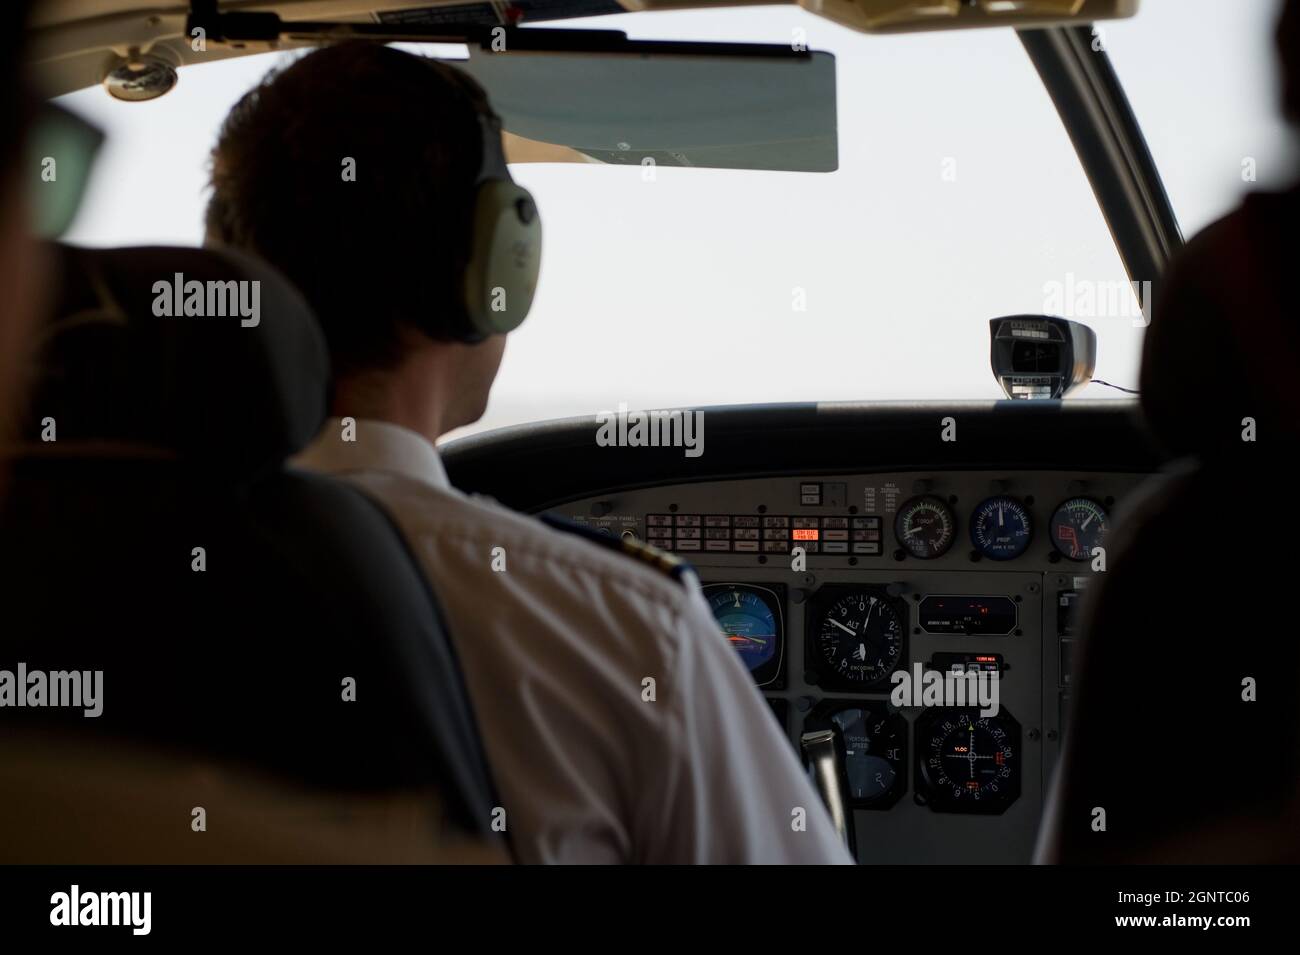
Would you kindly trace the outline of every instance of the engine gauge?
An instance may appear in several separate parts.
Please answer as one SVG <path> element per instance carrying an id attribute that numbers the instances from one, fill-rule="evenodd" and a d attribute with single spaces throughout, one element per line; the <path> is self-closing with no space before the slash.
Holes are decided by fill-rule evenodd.
<path id="1" fill-rule="evenodd" d="M 1021 773 L 1021 727 L 1004 707 L 996 716 L 982 717 L 978 709 L 936 709 L 927 711 L 916 721 L 917 772 L 916 785 L 917 799 L 938 812 L 977 813 L 1001 813 L 1019 797 Z"/>
<path id="2" fill-rule="evenodd" d="M 996 496 L 983 501 L 975 510 L 971 518 L 970 533 L 973 545 L 979 554 L 989 559 L 1001 561 L 1014 559 L 1024 553 L 1031 541 L 1033 531 L 1032 518 L 1023 503 L 1014 498 L 1006 496 Z"/>
<path id="3" fill-rule="evenodd" d="M 911 556 L 921 559 L 931 559 L 941 556 L 950 548 L 955 537 L 956 517 L 946 501 L 936 496 L 928 495 L 910 499 L 899 508 L 895 521 L 895 534 L 899 543 Z"/>
<path id="4" fill-rule="evenodd" d="M 1051 520 L 1050 530 L 1053 546 L 1064 556 L 1075 561 L 1085 561 L 1091 558 L 1093 549 L 1103 545 L 1108 526 L 1108 515 L 1103 506 L 1094 500 L 1080 497 L 1065 501 L 1056 510 Z"/>
<path id="5" fill-rule="evenodd" d="M 757 685 L 761 687 L 778 688 L 783 685 L 784 631 L 782 614 L 783 594 L 772 588 L 736 583 L 707 584 L 703 589 L 707 603 L 728 641 L 745 663 Z"/>
<path id="6" fill-rule="evenodd" d="M 887 681 L 904 657 L 907 613 L 906 605 L 888 596 L 883 589 L 865 586 L 822 587 L 812 602 L 810 610 L 811 626 L 806 644 L 809 665 L 821 686 L 860 690 L 876 686 Z"/>
<path id="7" fill-rule="evenodd" d="M 806 731 L 830 727 L 837 737 L 841 781 L 847 801 L 855 808 L 880 810 L 893 806 L 906 788 L 907 742 L 907 722 L 898 711 L 884 701 L 841 700 L 827 699 L 817 704 L 804 723 Z"/>

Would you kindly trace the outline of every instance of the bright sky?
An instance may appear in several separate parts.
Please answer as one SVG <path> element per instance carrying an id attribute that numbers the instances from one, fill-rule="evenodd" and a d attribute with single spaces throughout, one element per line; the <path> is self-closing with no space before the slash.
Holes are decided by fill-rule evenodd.
<path id="1" fill-rule="evenodd" d="M 640 37 L 790 43 L 793 28 L 804 29 L 809 46 L 837 54 L 840 169 L 832 175 L 662 168 L 646 183 L 638 167 L 517 165 L 514 176 L 535 194 L 545 222 L 543 274 L 533 312 L 511 340 L 483 427 L 612 409 L 779 401 L 1001 397 L 989 369 L 988 318 L 1051 309 L 1053 287 L 1127 281 L 1117 253 L 1061 124 L 1014 34 L 1007 29 L 868 38 L 789 6 L 624 15 L 589 22 Z M 1103 25 L 1103 37 L 1144 127 L 1186 235 L 1227 211 L 1254 185 L 1242 180 L 1242 160 L 1254 157 L 1262 185 L 1286 180 L 1287 133 L 1276 116 L 1271 35 L 1277 0 L 1146 0 L 1137 19 Z M 226 110 L 275 60 L 263 55 L 190 68 L 172 93 L 152 103 L 118 103 L 97 87 L 63 99 L 106 129 L 110 139 L 71 241 L 97 245 L 200 242 L 208 150 Z M 1143 330 L 1129 314 L 1073 315 L 1099 334 L 1097 377 L 1130 387 L 1135 384 Z M 1119 397 L 1119 393 L 1091 385 L 1080 396 Z"/>

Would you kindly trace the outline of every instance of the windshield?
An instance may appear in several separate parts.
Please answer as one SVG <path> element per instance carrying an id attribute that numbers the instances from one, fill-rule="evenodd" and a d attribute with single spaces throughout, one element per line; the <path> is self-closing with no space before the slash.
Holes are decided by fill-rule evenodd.
<path id="1" fill-rule="evenodd" d="M 1281 7 L 1279 0 L 1242 0 L 1236 3 L 1204 0 L 1145 0 L 1140 17 L 1101 25 L 1100 33 L 1156 162 L 1186 238 L 1232 210 L 1248 191 L 1284 186 L 1295 178 L 1295 147 L 1281 113 L 1277 59 L 1273 36 Z"/>
<path id="2" fill-rule="evenodd" d="M 546 228 L 541 281 L 532 314 L 510 340 L 487 414 L 473 430 L 604 410 L 784 401 L 1000 398 L 989 364 L 989 318 L 1018 313 L 1051 313 L 1085 322 L 1098 333 L 1096 378 L 1134 388 L 1144 328 L 1121 261 L 1064 129 L 1014 32 L 1004 29 L 874 37 L 856 33 L 790 6 L 628 15 L 554 24 L 621 29 L 636 38 L 804 43 L 836 56 L 839 168 L 829 173 L 677 168 L 582 164 L 516 164 L 513 175 L 536 195 Z M 63 103 L 102 124 L 111 138 L 72 241 L 89 244 L 198 243 L 205 200 L 206 155 L 226 110 L 281 54 L 240 58 L 187 69 L 174 93 L 150 103 L 119 103 L 95 88 L 64 97 Z M 1082 397 L 1126 397 L 1096 383 L 1074 393 Z"/>

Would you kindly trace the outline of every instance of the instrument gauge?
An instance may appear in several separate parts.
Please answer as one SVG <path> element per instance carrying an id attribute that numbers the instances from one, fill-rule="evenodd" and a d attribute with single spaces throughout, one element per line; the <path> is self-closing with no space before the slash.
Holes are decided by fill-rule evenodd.
<path id="1" fill-rule="evenodd" d="M 843 700 L 826 699 L 817 704 L 805 722 L 805 730 L 829 728 L 836 734 L 841 782 L 847 800 L 853 808 L 878 810 L 892 807 L 906 788 L 907 762 L 907 722 L 898 711 L 885 701 Z"/>
<path id="2" fill-rule="evenodd" d="M 721 583 L 705 585 L 703 589 L 707 604 L 729 643 L 745 664 L 758 687 L 779 688 L 783 682 L 784 632 L 782 613 L 783 596 L 774 589 L 746 584 Z"/>
<path id="3" fill-rule="evenodd" d="M 1070 560 L 1083 562 L 1090 559 L 1094 548 L 1103 546 L 1108 526 L 1108 516 L 1104 507 L 1095 500 L 1080 497 L 1065 501 L 1056 510 L 1051 520 L 1050 531 L 1052 542 L 1057 551 Z"/>
<path id="4" fill-rule="evenodd" d="M 811 627 L 806 645 L 811 669 L 818 675 L 818 683 L 822 686 L 859 690 L 885 683 L 904 657 L 907 606 L 888 596 L 882 588 L 848 586 L 844 587 L 823 587 L 814 599 L 811 610 Z"/>
<path id="5" fill-rule="evenodd" d="M 1021 773 L 1021 730 L 1019 724 L 1004 707 L 996 716 L 982 717 L 978 709 L 938 709 L 927 711 L 916 721 L 917 798 L 937 812 L 978 813 L 1001 813 L 1019 797 Z"/>
<path id="6" fill-rule="evenodd" d="M 936 496 L 927 495 L 909 499 L 898 510 L 895 521 L 895 535 L 900 545 L 912 556 L 919 559 L 931 559 L 939 557 L 950 548 L 955 538 L 956 518 L 946 501 Z"/>
<path id="7" fill-rule="evenodd" d="M 1006 496 L 995 496 L 983 501 L 975 510 L 971 518 L 970 533 L 972 542 L 977 552 L 984 557 L 1001 561 L 1014 559 L 1024 553 L 1031 542 L 1033 530 L 1032 519 L 1025 505 L 1017 499 Z"/>

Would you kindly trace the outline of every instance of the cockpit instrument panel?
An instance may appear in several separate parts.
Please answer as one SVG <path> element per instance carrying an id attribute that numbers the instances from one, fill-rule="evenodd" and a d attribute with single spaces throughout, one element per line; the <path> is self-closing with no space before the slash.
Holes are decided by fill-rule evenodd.
<path id="1" fill-rule="evenodd" d="M 793 751 L 805 759 L 804 734 L 828 731 L 850 836 L 860 861 L 887 863 L 1028 863 L 1032 857 L 1046 786 L 1058 757 L 1071 682 L 1069 662 L 1077 608 L 1102 570 L 1092 554 L 1110 529 L 1107 511 L 1145 478 L 1138 472 L 1015 471 L 903 471 L 726 478 L 611 490 L 558 507 L 554 512 L 610 536 L 635 536 L 692 564 L 705 588 L 704 597 L 725 639 L 763 693 Z M 986 717 L 967 699 L 940 701 L 894 693 L 904 673 L 913 688 L 929 671 L 959 679 L 997 676 L 998 712 Z"/>

